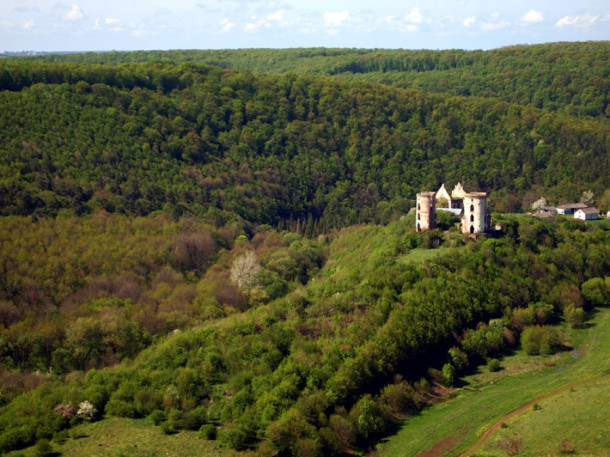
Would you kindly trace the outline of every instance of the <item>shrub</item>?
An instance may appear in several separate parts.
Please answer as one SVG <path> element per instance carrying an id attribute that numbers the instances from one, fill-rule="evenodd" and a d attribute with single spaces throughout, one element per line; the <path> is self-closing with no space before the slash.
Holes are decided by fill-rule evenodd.
<path id="1" fill-rule="evenodd" d="M 198 434 L 199 437 L 206 440 L 215 440 L 217 436 L 217 432 L 216 427 L 212 424 L 203 424 L 200 428 Z"/>
<path id="2" fill-rule="evenodd" d="M 73 417 L 76 415 L 77 411 L 76 407 L 72 405 L 72 404 L 68 402 L 69 403 L 62 403 L 57 405 L 54 409 L 55 412 L 65 419 L 69 421 Z"/>
<path id="3" fill-rule="evenodd" d="M 133 403 L 122 400 L 116 399 L 111 399 L 106 405 L 106 413 L 112 416 L 121 417 L 132 418 L 136 418 L 136 410 Z"/>
<path id="4" fill-rule="evenodd" d="M 26 447 L 34 443 L 36 434 L 35 426 L 24 425 L 19 427 L 11 428 L 0 434 L 0 450 L 5 452 Z"/>
<path id="5" fill-rule="evenodd" d="M 451 347 L 448 352 L 448 360 L 458 372 L 463 370 L 467 368 L 469 364 L 468 355 L 463 351 L 456 347 Z"/>
<path id="6" fill-rule="evenodd" d="M 553 349 L 560 344 L 560 338 L 558 330 L 555 328 L 547 326 L 534 326 L 530 327 L 527 327 L 523 332 L 521 339 L 522 345 L 528 355 L 547 354 L 552 353 Z"/>
<path id="7" fill-rule="evenodd" d="M 512 321 L 514 325 L 520 329 L 524 329 L 525 327 L 533 325 L 536 321 L 536 314 L 534 309 L 530 307 L 526 308 L 517 308 L 512 311 Z"/>
<path id="8" fill-rule="evenodd" d="M 489 360 L 487 365 L 489 372 L 496 372 L 500 370 L 500 363 L 498 359 L 493 358 Z"/>
<path id="9" fill-rule="evenodd" d="M 167 417 L 164 411 L 160 410 L 157 409 L 152 412 L 150 416 L 152 421 L 153 421 L 154 425 L 159 426 L 162 422 L 166 421 Z"/>
<path id="10" fill-rule="evenodd" d="M 568 304 L 564 309 L 563 316 L 564 314 L 564 320 L 569 323 L 572 328 L 576 328 L 581 326 L 585 319 L 585 313 L 583 308 L 578 307 L 573 304 Z"/>
<path id="11" fill-rule="evenodd" d="M 37 457 L 47 457 L 53 454 L 53 449 L 49 441 L 45 439 L 41 439 L 43 440 L 38 441 L 34 449 L 34 456 Z"/>
<path id="12" fill-rule="evenodd" d="M 170 423 L 166 421 L 161 424 L 161 429 L 164 434 L 168 435 L 175 434 L 176 432 L 176 430 L 169 424 Z"/>
<path id="13" fill-rule="evenodd" d="M 451 386 L 454 384 L 456 375 L 454 366 L 450 363 L 445 363 L 442 369 L 442 373 L 443 381 L 446 386 Z"/>
<path id="14" fill-rule="evenodd" d="M 588 304 L 594 307 L 599 306 L 608 306 L 610 303 L 610 290 L 608 287 L 606 282 L 601 278 L 597 277 L 598 278 L 593 278 L 586 281 L 581 285 L 581 292 Z"/>

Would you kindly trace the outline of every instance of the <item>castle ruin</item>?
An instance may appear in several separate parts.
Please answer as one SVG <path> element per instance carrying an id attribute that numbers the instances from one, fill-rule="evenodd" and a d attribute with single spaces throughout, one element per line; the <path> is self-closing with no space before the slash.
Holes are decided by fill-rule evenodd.
<path id="1" fill-rule="evenodd" d="M 416 231 L 419 232 L 436 228 L 436 192 L 421 192 L 416 194 Z"/>

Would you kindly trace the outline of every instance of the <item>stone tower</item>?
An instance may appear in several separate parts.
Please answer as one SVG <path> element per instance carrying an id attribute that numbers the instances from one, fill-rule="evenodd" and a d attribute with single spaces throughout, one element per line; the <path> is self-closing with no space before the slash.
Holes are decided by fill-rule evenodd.
<path id="1" fill-rule="evenodd" d="M 464 194 L 463 204 L 464 210 L 462 221 L 462 233 L 484 233 L 488 231 L 490 227 L 490 219 L 487 213 L 487 193 L 483 192 L 472 192 Z"/>
<path id="2" fill-rule="evenodd" d="M 416 200 L 417 205 L 416 208 L 416 229 L 418 232 L 436 228 L 436 192 L 421 192 L 417 193 Z"/>

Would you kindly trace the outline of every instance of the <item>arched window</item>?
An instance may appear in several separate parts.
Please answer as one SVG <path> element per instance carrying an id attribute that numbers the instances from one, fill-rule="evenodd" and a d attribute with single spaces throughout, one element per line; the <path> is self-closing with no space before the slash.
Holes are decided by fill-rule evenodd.
<path id="1" fill-rule="evenodd" d="M 418 212 L 417 216 L 417 220 L 420 220 L 420 215 Z"/>
<path id="2" fill-rule="evenodd" d="M 470 216 L 470 221 L 473 222 L 474 222 L 474 216 L 472 213 Z"/>
<path id="3" fill-rule="evenodd" d="M 474 206 L 472 203 L 470 206 L 470 210 L 471 212 L 474 211 Z"/>
<path id="4" fill-rule="evenodd" d="M 417 227 L 417 232 L 420 232 L 421 230 L 420 224 L 418 222 Z"/>
<path id="5" fill-rule="evenodd" d="M 418 202 L 417 207 L 418 212 L 421 208 L 420 209 L 420 205 Z"/>
<path id="6" fill-rule="evenodd" d="M 470 229 L 470 233 L 474 233 L 474 226 L 471 225 Z"/>

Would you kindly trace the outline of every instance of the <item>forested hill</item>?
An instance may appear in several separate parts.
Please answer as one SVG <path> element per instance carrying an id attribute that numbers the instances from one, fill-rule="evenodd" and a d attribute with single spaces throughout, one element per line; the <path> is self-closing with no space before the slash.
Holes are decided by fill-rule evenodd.
<path id="1" fill-rule="evenodd" d="M 187 61 L 205 63 L 231 69 L 245 69 L 258 73 L 275 73 L 294 72 L 300 74 L 334 76 L 346 79 L 366 80 L 406 88 L 415 88 L 433 92 L 498 98 L 505 101 L 586 118 L 594 118 L 608 123 L 610 42 L 554 43 L 528 46 L 515 46 L 487 51 L 439 50 L 415 50 L 328 49 L 324 48 L 296 49 L 187 50 L 118 52 L 48 55 L 29 57 L 24 59 L 52 62 L 64 62 L 106 64 L 167 60 L 178 63 Z"/>
<path id="2" fill-rule="evenodd" d="M 610 184 L 609 144 L 610 126 L 492 100 L 460 97 L 299 75 L 261 76 L 195 64 L 151 63 L 108 66 L 19 62 L 5 62 L 0 66 L 2 86 L 0 97 L 0 166 L 0 206 L 2 214 L 56 215 L 64 207 L 79 214 L 99 209 L 141 215 L 160 210 L 176 214 L 205 214 L 219 224 L 236 214 L 252 222 L 276 224 L 286 220 L 311 218 L 327 228 L 365 221 L 386 221 L 407 210 L 417 191 L 462 181 L 467 188 L 493 191 L 497 209 L 518 210 L 521 196 L 534 188 L 553 198 L 574 200 L 589 188 L 599 197 Z"/>

